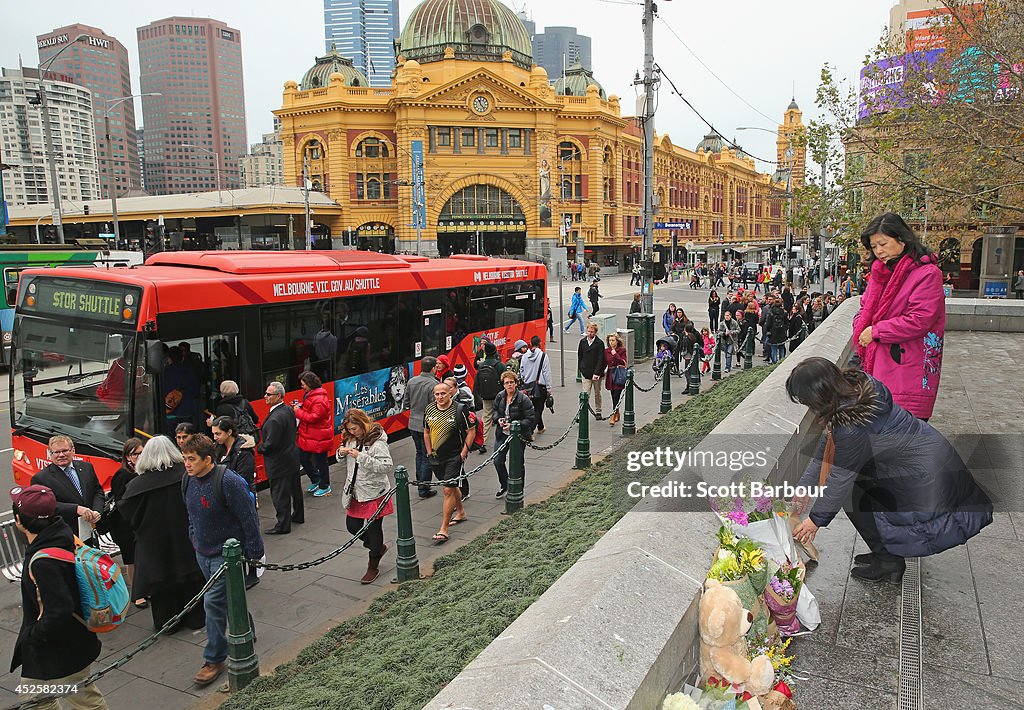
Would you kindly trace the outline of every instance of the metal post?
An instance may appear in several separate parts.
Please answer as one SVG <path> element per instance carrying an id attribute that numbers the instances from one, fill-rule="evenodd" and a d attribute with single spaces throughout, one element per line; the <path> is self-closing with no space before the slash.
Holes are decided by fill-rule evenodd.
<path id="1" fill-rule="evenodd" d="M 116 200 L 116 187 L 113 175 L 113 163 L 111 155 L 110 119 L 109 112 L 111 107 L 108 106 L 105 115 L 105 133 L 108 179 L 108 187 L 110 194 L 113 228 L 115 238 L 114 243 L 116 249 L 120 242 L 119 227 L 119 223 Z"/>
<path id="2" fill-rule="evenodd" d="M 622 432 L 623 436 L 630 436 L 635 435 L 636 431 L 634 405 L 634 369 L 630 367 L 627 371 L 627 382 L 626 382 Z"/>
<path id="3" fill-rule="evenodd" d="M 416 550 L 411 511 L 407 469 L 403 466 L 399 466 L 394 469 L 395 478 L 397 489 L 396 495 L 397 505 L 397 562 L 396 569 L 397 575 L 393 582 L 400 583 L 421 578 Z"/>
<path id="4" fill-rule="evenodd" d="M 566 340 L 565 335 L 567 332 L 563 331 L 562 345 L 559 349 L 560 361 L 560 386 L 565 388 L 565 350 Z M 559 313 L 564 316 L 565 313 L 564 308 L 563 285 L 560 273 L 558 282 L 559 292 Z M 560 320 L 558 328 L 562 328 Z M 559 266 L 559 273 L 561 270 L 561 263 Z"/>
<path id="5" fill-rule="evenodd" d="M 305 228 L 304 233 L 305 245 L 304 250 L 311 250 L 311 218 L 309 200 L 308 158 L 305 154 L 303 160 L 303 177 L 305 220 Z"/>
<path id="6" fill-rule="evenodd" d="M 521 424 L 517 420 L 510 423 L 510 430 L 508 476 L 508 488 L 505 499 L 505 513 L 510 515 L 523 508 L 525 479 L 524 452 L 524 441 L 520 438 Z"/>
<path id="7" fill-rule="evenodd" d="M 51 180 L 51 196 L 54 207 L 54 224 L 57 230 L 58 243 L 62 244 L 66 243 L 64 234 L 62 208 L 57 171 L 56 158 L 48 110 L 47 93 L 44 81 L 44 72 L 40 69 L 39 76 L 39 90 L 41 117 L 44 125 L 44 133 L 45 149 Z"/>
<path id="8" fill-rule="evenodd" d="M 722 342 L 717 342 L 714 353 L 714 360 L 712 370 L 712 380 L 717 381 L 722 379 Z"/>
<path id="9" fill-rule="evenodd" d="M 662 382 L 662 393 L 660 407 L 660 413 L 665 414 L 672 410 L 671 395 L 671 364 L 666 364 L 664 371 Z"/>
<path id="10" fill-rule="evenodd" d="M 826 278 L 825 255 L 826 251 L 825 246 L 826 239 L 825 218 L 825 210 L 823 209 L 822 213 L 823 215 L 819 241 L 819 274 L 821 281 L 821 292 L 824 293 L 827 291 L 825 282 Z M 827 151 L 825 157 L 822 161 L 821 170 L 821 190 L 823 205 L 824 208 L 827 173 Z"/>
<path id="11" fill-rule="evenodd" d="M 750 326 L 747 331 L 747 335 L 744 341 L 744 359 L 743 370 L 752 370 L 755 347 L 754 337 L 755 331 L 755 326 Z"/>
<path id="12" fill-rule="evenodd" d="M 695 345 L 691 357 L 687 374 L 687 387 L 685 393 L 690 396 L 699 394 L 701 381 L 700 368 L 700 346 Z"/>
<path id="13" fill-rule="evenodd" d="M 580 392 L 580 413 L 578 427 L 578 436 L 577 449 L 575 461 L 573 468 L 578 469 L 587 469 L 591 464 L 591 459 L 589 435 L 589 413 L 588 394 L 585 392 Z"/>
<path id="14" fill-rule="evenodd" d="M 259 676 L 259 660 L 254 648 L 254 635 L 247 608 L 241 546 L 238 540 L 232 538 L 224 543 L 222 554 L 224 561 L 227 565 L 226 580 L 228 611 L 228 654 L 227 665 L 229 688 L 231 692 L 238 692 Z"/>
<path id="15" fill-rule="evenodd" d="M 643 30 L 644 34 L 644 73 L 645 107 L 643 120 L 644 134 L 644 201 L 643 224 L 643 258 L 645 262 L 642 298 L 645 313 L 654 313 L 653 276 L 653 236 L 652 232 L 654 216 L 653 208 L 654 188 L 654 116 L 655 112 L 654 91 L 655 87 L 654 72 L 653 30 L 654 20 L 654 0 L 644 0 Z"/>

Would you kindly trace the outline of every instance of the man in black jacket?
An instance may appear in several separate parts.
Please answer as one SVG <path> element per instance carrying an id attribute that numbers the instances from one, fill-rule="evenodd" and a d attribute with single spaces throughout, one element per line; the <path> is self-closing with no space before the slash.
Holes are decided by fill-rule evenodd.
<path id="1" fill-rule="evenodd" d="M 276 525 L 264 532 L 268 534 L 290 534 L 292 523 L 300 524 L 304 522 L 304 504 L 300 478 L 299 453 L 296 441 L 297 435 L 297 426 L 294 412 L 290 407 L 282 406 L 285 395 L 285 388 L 280 382 L 270 381 L 265 390 L 265 402 L 270 408 L 261 430 L 261 442 L 257 449 L 263 454 L 266 475 L 269 481 L 272 501 L 276 511 Z"/>
<path id="2" fill-rule="evenodd" d="M 21 582 L 23 620 L 14 649 L 10 671 L 21 666 L 21 700 L 27 700 L 33 696 L 64 692 L 62 686 L 71 692 L 67 700 L 75 708 L 105 710 L 108 706 L 95 684 L 82 685 L 101 649 L 100 640 L 75 615 L 81 615 L 81 606 L 73 563 L 42 556 L 33 562 L 33 556 L 49 547 L 71 552 L 75 549 L 72 531 L 58 512 L 58 503 L 53 491 L 44 486 L 32 485 L 24 488 L 18 487 L 11 490 L 15 523 L 28 540 Z M 37 707 L 51 707 L 46 703 Z M 59 707 L 54 700 L 52 707 Z M 49 686 L 45 692 L 41 686 Z"/>
<path id="3" fill-rule="evenodd" d="M 79 535 L 84 541 L 95 537 L 91 528 L 80 532 L 79 518 L 90 524 L 98 523 L 104 504 L 104 493 L 92 465 L 82 460 L 74 461 L 75 445 L 67 435 L 59 434 L 51 437 L 48 443 L 49 456 L 52 463 L 33 476 L 31 484 L 44 486 L 52 490 L 57 502 L 57 512 L 64 520 L 74 535 Z"/>
<path id="4" fill-rule="evenodd" d="M 597 336 L 598 327 L 594 324 L 590 324 L 587 328 L 587 335 L 580 342 L 578 348 L 578 358 L 579 368 L 582 378 L 583 391 L 591 395 L 592 406 L 597 420 L 602 420 L 602 403 L 601 399 L 602 381 L 605 369 L 604 344 Z"/>

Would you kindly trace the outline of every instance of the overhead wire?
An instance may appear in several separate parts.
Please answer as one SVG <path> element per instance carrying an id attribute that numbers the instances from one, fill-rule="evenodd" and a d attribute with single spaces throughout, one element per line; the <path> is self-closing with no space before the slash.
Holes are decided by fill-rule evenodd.
<path id="1" fill-rule="evenodd" d="M 725 81 L 715 73 L 713 69 L 706 63 L 692 50 L 668 22 L 659 14 L 657 17 L 684 48 L 720 83 L 731 93 L 747 106 L 763 117 L 772 122 L 776 120 L 764 113 L 738 93 Z"/>

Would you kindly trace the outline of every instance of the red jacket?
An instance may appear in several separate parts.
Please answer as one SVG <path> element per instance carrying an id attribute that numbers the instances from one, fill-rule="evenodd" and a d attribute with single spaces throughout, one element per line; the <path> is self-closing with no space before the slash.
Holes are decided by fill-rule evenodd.
<path id="1" fill-rule="evenodd" d="M 297 445 L 301 450 L 314 453 L 321 453 L 331 451 L 334 432 L 334 421 L 332 403 L 324 387 L 319 387 L 306 393 L 301 406 L 295 413 L 298 421 Z"/>

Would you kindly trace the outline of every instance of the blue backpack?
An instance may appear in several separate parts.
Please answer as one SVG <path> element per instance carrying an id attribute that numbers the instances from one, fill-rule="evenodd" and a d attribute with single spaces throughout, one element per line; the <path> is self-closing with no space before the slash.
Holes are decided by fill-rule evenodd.
<path id="1" fill-rule="evenodd" d="M 107 554 L 98 549 L 86 545 L 75 536 L 75 553 L 59 548 L 45 548 L 34 554 L 29 563 L 29 575 L 35 585 L 31 569 L 32 563 L 41 558 L 47 558 L 73 564 L 81 605 L 81 617 L 76 617 L 93 633 L 103 633 L 112 631 L 124 621 L 130 601 L 129 591 L 118 564 Z M 42 614 L 42 602 L 39 598 L 40 612 Z"/>

